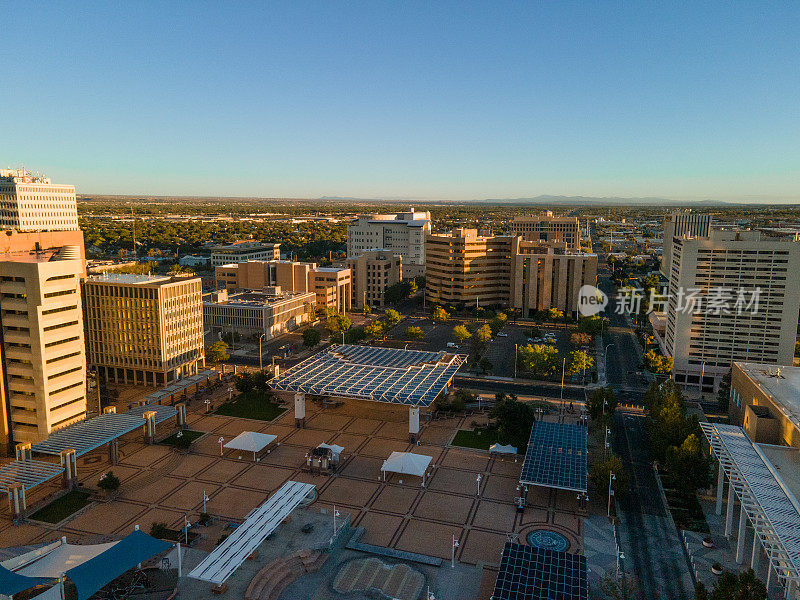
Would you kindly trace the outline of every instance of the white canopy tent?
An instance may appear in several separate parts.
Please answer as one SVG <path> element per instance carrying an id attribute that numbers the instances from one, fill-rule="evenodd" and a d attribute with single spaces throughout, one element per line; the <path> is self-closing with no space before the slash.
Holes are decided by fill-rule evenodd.
<path id="1" fill-rule="evenodd" d="M 224 444 L 224 448 L 228 449 L 252 452 L 255 461 L 256 455 L 276 440 L 278 436 L 256 432 L 246 431 L 240 434 L 232 440 Z"/>
<path id="2" fill-rule="evenodd" d="M 341 453 L 344 449 L 344 447 L 333 444 L 322 443 L 317 447 L 322 448 L 326 448 L 330 450 L 333 456 L 335 461 L 339 461 Z"/>
<path id="3" fill-rule="evenodd" d="M 491 445 L 489 451 L 490 453 L 516 455 L 517 453 L 517 448 L 513 446 L 509 445 L 503 445 L 496 443 Z"/>
<path id="4" fill-rule="evenodd" d="M 118 542 L 114 542 L 91 545 L 77 545 L 64 543 L 25 567 L 17 571 L 18 574 L 31 577 L 59 578 L 65 571 L 82 564 L 115 546 Z"/>
<path id="5" fill-rule="evenodd" d="M 388 459 L 385 460 L 381 468 L 384 480 L 387 472 L 417 476 L 422 478 L 422 484 L 424 488 L 427 469 L 433 459 L 429 456 L 410 453 L 393 451 Z"/>

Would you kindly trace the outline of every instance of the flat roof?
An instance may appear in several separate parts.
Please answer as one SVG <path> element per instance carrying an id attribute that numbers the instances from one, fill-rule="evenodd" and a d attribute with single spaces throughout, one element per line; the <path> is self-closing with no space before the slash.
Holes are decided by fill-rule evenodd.
<path id="1" fill-rule="evenodd" d="M 587 559 L 581 555 L 524 545 L 507 541 L 502 552 L 501 560 L 492 598 L 494 600 L 588 600 L 589 594 Z"/>
<path id="2" fill-rule="evenodd" d="M 171 280 L 171 276 L 157 275 L 134 274 L 107 272 L 102 274 L 87 277 L 88 281 L 95 282 L 105 282 L 118 283 L 132 285 L 139 285 Z"/>
<path id="3" fill-rule="evenodd" d="M 350 345 L 334 345 L 291 368 L 278 378 L 268 381 L 274 390 L 317 394 L 427 407 L 449 384 L 457 371 L 466 360 L 466 356 L 441 352 L 429 352 Z"/>
<path id="4" fill-rule="evenodd" d="M 742 362 L 736 361 L 735 363 L 740 369 L 745 374 L 757 385 L 796 427 L 800 430 L 800 367 L 783 366 L 771 364 Z"/>
<path id="5" fill-rule="evenodd" d="M 535 422 L 532 429 L 520 477 L 520 483 L 581 492 L 587 492 L 587 429 L 585 425 L 554 423 L 540 420 Z"/>

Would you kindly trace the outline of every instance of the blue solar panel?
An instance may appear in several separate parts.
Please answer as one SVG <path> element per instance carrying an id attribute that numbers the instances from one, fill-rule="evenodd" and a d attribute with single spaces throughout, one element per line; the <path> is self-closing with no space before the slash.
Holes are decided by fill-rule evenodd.
<path id="1" fill-rule="evenodd" d="M 521 483 L 583 492 L 587 492 L 587 431 L 585 425 L 578 425 L 537 421 L 532 429 L 520 479 Z"/>
<path id="2" fill-rule="evenodd" d="M 278 378 L 270 381 L 271 388 L 278 390 L 357 398 L 418 406 L 429 406 L 446 387 L 466 357 L 440 352 L 430 352 L 363 346 L 343 345 L 333 347 L 297 365 Z"/>
<path id="3" fill-rule="evenodd" d="M 492 598 L 494 600 L 587 600 L 589 596 L 588 575 L 588 565 L 584 556 L 507 542 L 502 553 L 501 562 Z"/>

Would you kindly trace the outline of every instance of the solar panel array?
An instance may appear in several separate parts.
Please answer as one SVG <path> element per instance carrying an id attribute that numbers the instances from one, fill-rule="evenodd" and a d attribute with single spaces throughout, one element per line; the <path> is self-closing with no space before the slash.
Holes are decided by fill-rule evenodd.
<path id="1" fill-rule="evenodd" d="M 155 422 L 158 424 L 176 415 L 175 407 L 153 404 L 132 409 L 124 413 L 114 413 L 102 414 L 88 420 L 79 422 L 54 432 L 43 441 L 32 445 L 32 451 L 39 453 L 58 455 L 64 450 L 70 449 L 75 450 L 77 456 L 81 456 L 144 425 L 143 414 L 149 411 L 155 412 Z"/>
<path id="2" fill-rule="evenodd" d="M 588 600 L 589 594 L 587 561 L 584 556 L 507 542 L 503 549 L 500 566 L 492 598 L 494 600 Z"/>
<path id="3" fill-rule="evenodd" d="M 521 483 L 582 492 L 587 492 L 587 430 L 585 425 L 578 425 L 537 421 L 532 429 L 520 478 Z"/>
<path id="4" fill-rule="evenodd" d="M 270 381 L 270 386 L 276 390 L 355 398 L 417 406 L 429 406 L 446 387 L 465 360 L 465 356 L 436 352 L 428 352 L 346 345 L 332 347 L 302 362 L 279 377 Z"/>

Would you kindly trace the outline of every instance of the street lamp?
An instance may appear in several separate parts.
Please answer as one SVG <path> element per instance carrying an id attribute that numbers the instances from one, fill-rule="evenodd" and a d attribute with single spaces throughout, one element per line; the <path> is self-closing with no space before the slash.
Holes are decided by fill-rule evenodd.
<path id="1" fill-rule="evenodd" d="M 514 365 L 514 376 L 515 380 L 517 376 L 517 360 L 518 348 L 518 344 L 515 343 Z"/>
<path id="2" fill-rule="evenodd" d="M 453 533 L 452 540 L 452 545 L 451 564 L 451 568 L 454 568 L 455 564 L 455 550 L 458 546 L 459 548 L 459 543 L 456 539 L 454 534 Z"/>
<path id="3" fill-rule="evenodd" d="M 340 517 L 340 514 L 336 508 L 334 504 L 333 507 L 333 535 L 332 540 L 335 539 L 336 534 L 337 530 L 337 524 L 336 520 L 339 515 Z"/>
<path id="4" fill-rule="evenodd" d="M 205 492 L 204 490 L 203 492 L 203 513 L 207 513 L 206 507 L 207 505 L 206 504 L 209 499 L 209 498 Z"/>
<path id="5" fill-rule="evenodd" d="M 478 473 L 476 480 L 477 486 L 477 490 L 476 495 L 479 496 L 480 496 L 480 485 L 482 478 L 483 477 L 479 474 Z"/>
<path id="6" fill-rule="evenodd" d="M 562 412 L 563 410 L 563 400 L 564 382 L 565 370 L 566 358 L 564 358 L 562 364 L 562 368 L 561 389 L 560 393 L 561 407 Z"/>
<path id="7" fill-rule="evenodd" d="M 606 427 L 605 434 L 605 448 L 607 452 L 607 455 L 610 447 L 610 445 L 608 441 L 608 437 L 611 432 L 610 428 Z"/>
<path id="8" fill-rule="evenodd" d="M 612 470 L 609 473 L 609 483 L 608 502 L 607 515 L 610 519 L 610 513 L 611 499 L 614 495 L 614 491 L 612 488 L 612 482 L 616 480 L 616 477 Z"/>
<path id="9" fill-rule="evenodd" d="M 262 348 L 262 342 L 263 338 L 268 334 L 264 333 L 259 338 L 259 367 L 262 372 L 263 370 Z"/>
<path id="10" fill-rule="evenodd" d="M 224 437 L 220 436 L 218 440 L 218 442 L 220 446 L 220 452 L 221 458 L 223 455 L 223 449 Z"/>

